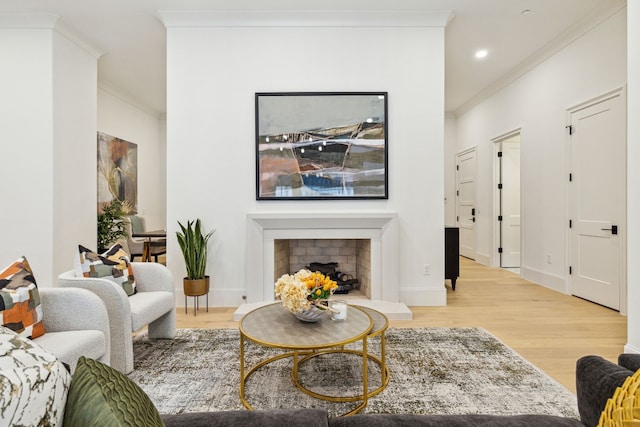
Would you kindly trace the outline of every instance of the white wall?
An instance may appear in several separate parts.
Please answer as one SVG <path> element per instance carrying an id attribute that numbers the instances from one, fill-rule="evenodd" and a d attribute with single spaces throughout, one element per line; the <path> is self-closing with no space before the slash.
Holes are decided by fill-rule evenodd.
<path id="1" fill-rule="evenodd" d="M 206 229 L 217 229 L 210 248 L 208 273 L 213 277 L 212 305 L 239 306 L 246 284 L 246 214 L 251 212 L 392 211 L 399 213 L 400 298 L 409 305 L 440 305 L 445 303 L 443 263 L 444 188 L 443 171 L 444 21 L 436 27 L 369 27 L 342 25 L 333 27 L 313 26 L 277 26 L 268 22 L 263 26 L 232 25 L 227 21 L 219 28 L 200 22 L 196 28 L 168 14 L 163 16 L 167 27 L 168 76 L 167 155 L 167 223 L 170 235 L 177 227 L 176 221 L 201 218 Z M 357 201 L 255 201 L 254 93 L 261 91 L 389 91 L 389 200 Z M 184 267 L 175 239 L 169 239 L 168 265 L 176 278 L 176 289 L 180 290 Z M 431 264 L 431 276 L 422 275 L 424 263 Z"/>
<path id="2" fill-rule="evenodd" d="M 98 111 L 97 130 L 128 141 L 137 144 L 138 152 L 138 214 L 144 217 L 146 226 L 148 230 L 166 229 L 166 153 L 165 120 L 156 115 L 126 101 L 110 89 L 98 88 Z M 94 140 L 93 150 L 97 145 Z"/>
<path id="3" fill-rule="evenodd" d="M 93 245 L 97 236 L 96 228 L 95 209 L 90 209 L 97 204 L 95 162 L 96 157 L 95 144 L 96 114 L 97 58 L 94 53 L 87 51 L 79 45 L 56 32 L 53 41 L 53 155 L 52 159 L 53 177 L 53 216 L 51 220 L 52 240 L 51 252 L 53 263 L 51 274 L 55 282 L 59 273 L 73 268 L 73 259 L 79 243 L 88 242 L 84 245 Z"/>
<path id="4" fill-rule="evenodd" d="M 522 167 L 522 241 L 524 246 L 521 272 L 525 278 L 561 291 L 566 291 L 565 279 L 568 269 L 566 256 L 567 238 L 566 194 L 568 171 L 566 152 L 566 110 L 577 104 L 622 86 L 626 83 L 626 9 L 623 9 L 497 93 L 458 117 L 456 135 L 458 152 L 475 145 L 478 149 L 477 216 L 477 242 L 478 260 L 486 262 L 493 257 L 493 237 L 495 222 L 493 208 L 494 186 L 493 177 L 494 163 L 492 138 L 521 127 Z M 552 256 L 552 264 L 546 263 L 546 253 Z"/>
<path id="5" fill-rule="evenodd" d="M 3 142 L 0 146 L 0 156 L 3 160 L 3 166 L 0 170 L 0 194 L 4 203 L 0 215 L 0 233 L 2 240 L 0 247 L 0 269 L 22 255 L 27 256 L 40 286 L 52 286 L 59 273 L 73 266 L 73 252 L 79 241 L 96 241 L 95 220 L 85 199 L 95 197 L 95 155 L 86 157 L 86 138 L 95 132 L 95 84 L 97 65 L 97 57 L 54 31 L 56 18 L 48 15 L 22 15 L 2 20 L 4 28 L 0 28 L 0 55 L 3 59 L 0 71 L 0 127 L 3 131 Z"/>
<path id="6" fill-rule="evenodd" d="M 457 123 L 454 114 L 447 114 L 445 118 L 444 172 L 445 174 L 444 179 L 445 185 L 444 189 L 445 205 L 445 225 L 449 227 L 457 227 L 456 216 L 456 158 L 457 148 L 456 127 Z"/>
<path id="7" fill-rule="evenodd" d="M 33 268 L 42 273 L 44 284 L 49 280 L 53 261 L 51 256 L 53 211 L 53 188 L 50 179 L 52 175 L 53 120 L 52 111 L 53 97 L 51 73 L 52 31 L 47 29 L 31 30 L 2 28 L 0 32 L 0 55 L 3 59 L 3 65 L 0 69 L 0 127 L 3 131 L 3 142 L 0 146 L 0 158 L 6 159 L 0 169 L 0 191 L 4 207 L 0 213 L 0 233 L 2 240 L 0 247 L 0 265 L 4 267 L 22 255 L 28 256 Z"/>
<path id="8" fill-rule="evenodd" d="M 627 323 L 628 327 L 626 351 L 640 353 L 640 291 L 640 263 L 636 262 L 640 257 L 640 226 L 636 219 L 640 217 L 640 192 L 637 187 L 640 182 L 640 170 L 637 166 L 640 161 L 640 122 L 636 119 L 628 119 L 627 124 L 628 131 L 627 140 L 627 199 L 628 237 L 627 258 L 628 262 L 627 275 L 628 284 L 627 293 Z M 640 2 L 631 1 L 627 3 L 628 13 L 627 27 L 628 77 L 627 98 L 628 106 L 628 118 L 640 118 Z"/>

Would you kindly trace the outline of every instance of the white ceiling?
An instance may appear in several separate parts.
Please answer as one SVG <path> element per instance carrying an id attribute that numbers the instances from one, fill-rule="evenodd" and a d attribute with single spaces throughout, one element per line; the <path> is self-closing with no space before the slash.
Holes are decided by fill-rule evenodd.
<path id="1" fill-rule="evenodd" d="M 31 12 L 44 12 L 57 15 L 62 26 L 104 54 L 99 59 L 99 81 L 101 86 L 111 90 L 146 110 L 161 115 L 166 111 L 165 83 L 166 79 L 165 30 L 157 16 L 157 10 L 222 10 L 226 9 L 239 10 L 253 9 L 266 10 L 410 10 L 453 11 L 455 17 L 446 28 L 445 110 L 451 112 L 465 108 L 494 88 L 513 78 L 559 46 L 626 4 L 626 0 L 30 0 L 29 0 L 0 0 L 0 13 Z M 474 59 L 474 52 L 480 48 L 489 50 L 488 56 L 482 61 Z M 521 14 L 525 10 L 531 10 L 529 14 Z"/>

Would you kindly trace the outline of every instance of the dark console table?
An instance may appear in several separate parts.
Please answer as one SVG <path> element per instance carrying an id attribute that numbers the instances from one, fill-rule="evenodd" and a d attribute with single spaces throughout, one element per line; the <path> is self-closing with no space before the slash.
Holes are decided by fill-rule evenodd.
<path id="1" fill-rule="evenodd" d="M 445 227 L 445 279 L 451 279 L 452 288 L 455 292 L 456 281 L 459 275 L 459 229 L 456 227 Z"/>

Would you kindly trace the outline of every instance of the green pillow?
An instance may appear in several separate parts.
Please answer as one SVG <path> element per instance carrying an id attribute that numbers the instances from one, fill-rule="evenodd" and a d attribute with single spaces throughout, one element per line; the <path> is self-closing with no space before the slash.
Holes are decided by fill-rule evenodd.
<path id="1" fill-rule="evenodd" d="M 130 380 L 122 373 L 100 362 L 82 356 L 79 359 L 72 378 L 64 415 L 64 427 L 84 427 L 96 425 L 125 427 L 138 426 L 142 427 L 165 426 L 159 413 L 150 399 L 141 388 Z"/>

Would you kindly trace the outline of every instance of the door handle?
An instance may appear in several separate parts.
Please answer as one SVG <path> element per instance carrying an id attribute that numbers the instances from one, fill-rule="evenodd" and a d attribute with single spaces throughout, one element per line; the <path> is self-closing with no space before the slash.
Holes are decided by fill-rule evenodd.
<path id="1" fill-rule="evenodd" d="M 612 236 L 613 235 L 617 235 L 618 233 L 618 226 L 616 225 L 612 225 L 611 228 L 601 228 L 602 231 L 611 231 Z"/>

